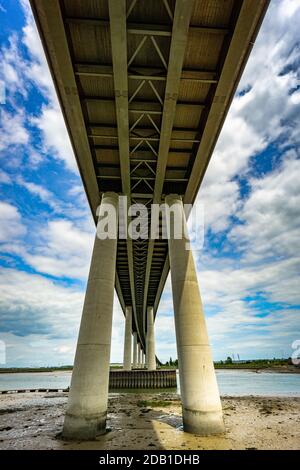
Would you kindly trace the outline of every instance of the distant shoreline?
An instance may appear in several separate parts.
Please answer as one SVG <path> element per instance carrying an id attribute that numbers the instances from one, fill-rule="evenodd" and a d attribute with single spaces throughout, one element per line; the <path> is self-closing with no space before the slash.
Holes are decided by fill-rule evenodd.
<path id="1" fill-rule="evenodd" d="M 300 368 L 292 365 L 272 366 L 254 366 L 243 364 L 237 364 L 225 365 L 215 364 L 215 370 L 232 370 L 251 371 L 255 373 L 259 373 L 263 372 L 270 373 L 274 372 L 279 373 L 285 373 L 300 374 Z M 64 372 L 70 372 L 74 369 L 72 366 L 62 366 L 64 367 L 34 368 L 0 368 L 0 374 L 21 373 L 41 373 Z M 123 368 L 120 366 L 111 366 L 111 368 Z M 171 368 L 175 368 L 175 366 Z"/>
<path id="2" fill-rule="evenodd" d="M 214 368 L 216 369 L 214 370 L 232 370 L 251 371 L 255 373 L 262 373 L 260 372 L 271 373 L 273 372 L 285 374 L 286 373 L 296 374 L 300 374 L 300 368 L 295 366 L 285 366 L 263 367 L 249 367 L 245 366 L 241 367 L 227 366 L 218 366 Z"/>

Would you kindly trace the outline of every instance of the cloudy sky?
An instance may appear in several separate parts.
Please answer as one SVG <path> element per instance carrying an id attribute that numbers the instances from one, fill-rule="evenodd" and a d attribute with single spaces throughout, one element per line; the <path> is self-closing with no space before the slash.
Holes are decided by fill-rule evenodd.
<path id="1" fill-rule="evenodd" d="M 293 350 L 291 346 L 294 340 L 300 339 L 300 236 L 300 162 L 299 158 L 300 122 L 300 42 L 299 38 L 300 0 L 271 0 L 271 4 L 225 124 L 198 197 L 204 208 L 205 237 L 204 248 L 195 250 L 200 285 L 215 359 L 221 359 L 233 354 L 245 358 L 290 356 Z M 0 185 L 1 189 L 0 214 L 0 345 L 6 345 L 7 366 L 71 364 L 73 359 L 93 241 L 94 227 L 38 36 L 27 0 L 0 0 Z M 168 280 L 159 309 L 156 324 L 157 354 L 163 360 L 176 356 L 171 290 Z M 120 306 L 115 298 L 112 350 L 111 358 L 114 363 L 122 359 L 124 321 Z"/>

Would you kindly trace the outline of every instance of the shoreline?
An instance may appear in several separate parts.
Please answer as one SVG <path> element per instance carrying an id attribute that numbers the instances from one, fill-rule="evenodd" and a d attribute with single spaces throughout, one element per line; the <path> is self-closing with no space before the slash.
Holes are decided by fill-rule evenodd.
<path id="1" fill-rule="evenodd" d="M 272 373 L 293 374 L 300 374 L 300 368 L 298 367 L 291 366 L 290 367 L 286 367 L 282 366 L 284 367 L 263 367 L 259 368 L 249 367 L 216 367 L 214 371 L 223 370 L 221 371 L 226 370 L 251 371 L 255 373 L 259 373 L 263 372 L 268 373 Z"/>
<path id="2" fill-rule="evenodd" d="M 0 449 L 41 449 L 71 450 L 75 449 L 114 450 L 153 450 L 157 449 L 176 450 L 183 449 L 187 450 L 278 449 L 295 450 L 300 448 L 300 397 L 270 397 L 260 396 L 222 397 L 222 402 L 226 431 L 225 435 L 203 437 L 185 433 L 182 429 L 181 404 L 177 393 L 163 392 L 141 396 L 140 394 L 109 394 L 107 427 L 110 431 L 93 441 L 80 441 L 72 442 L 64 441 L 59 438 L 62 427 L 67 400 L 67 393 L 39 393 L 8 395 L 0 396 Z"/>
<path id="3" fill-rule="evenodd" d="M 300 367 L 293 366 L 265 367 L 249 367 L 245 366 L 241 367 L 227 366 L 223 367 L 215 366 L 215 371 L 221 370 L 222 371 L 227 370 L 242 371 L 246 371 L 250 372 L 259 373 L 263 372 L 270 373 L 294 374 L 300 374 Z M 73 368 L 67 369 L 61 369 L 49 368 L 49 370 L 29 369 L 16 369 L 18 370 L 10 369 L 6 370 L 4 369 L 0 369 L 0 375 L 3 374 L 40 373 L 59 373 L 72 372 Z M 111 367 L 111 369 L 115 369 L 115 367 Z M 118 369 L 122 369 L 121 367 L 117 367 Z M 175 366 L 174 369 L 179 370 Z"/>

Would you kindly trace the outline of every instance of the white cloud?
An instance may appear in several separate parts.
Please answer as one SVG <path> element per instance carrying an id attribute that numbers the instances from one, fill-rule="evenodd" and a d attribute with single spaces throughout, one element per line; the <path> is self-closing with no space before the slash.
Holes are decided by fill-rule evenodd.
<path id="1" fill-rule="evenodd" d="M 11 178 L 9 174 L 2 170 L 0 170 L 0 183 L 3 184 L 11 184 L 12 182 Z"/>
<path id="2" fill-rule="evenodd" d="M 220 260 L 217 268 L 208 268 L 205 266 L 201 267 L 198 274 L 202 293 L 205 304 L 210 306 L 214 306 L 220 311 L 225 307 L 233 302 L 242 300 L 248 297 L 254 296 L 258 292 L 270 302 L 296 306 L 300 304 L 300 292 L 298 288 L 298 281 L 297 277 L 300 259 L 299 256 L 292 259 L 274 261 L 267 264 L 249 266 L 222 266 L 222 261 Z M 265 311 L 271 313 L 272 307 L 267 306 Z"/>
<path id="3" fill-rule="evenodd" d="M 23 37 L 22 39 L 23 43 L 27 48 L 31 56 L 31 62 L 26 71 L 26 75 L 29 80 L 36 84 L 37 87 L 41 89 L 48 98 L 52 101 L 56 101 L 56 96 L 52 78 L 49 69 L 46 59 L 41 41 L 35 24 L 32 17 L 31 12 L 27 11 L 26 18 L 27 22 L 25 27 L 23 29 Z"/>
<path id="4" fill-rule="evenodd" d="M 21 336 L 41 331 L 53 336 L 64 337 L 68 337 L 78 329 L 79 314 L 82 307 L 83 297 L 82 292 L 73 289 L 60 286 L 52 281 L 41 276 L 27 273 L 10 269 L 6 269 L 1 272 L 0 278 L 2 295 L 1 298 L 1 316 L 2 324 L 7 329 Z M 62 330 L 62 325 L 65 325 Z"/>
<path id="5" fill-rule="evenodd" d="M 77 226 L 72 222 L 66 219 L 50 220 L 45 227 L 40 229 L 35 246 L 25 254 L 25 261 L 39 272 L 49 274 L 58 277 L 65 277 L 83 279 L 87 278 L 94 236 L 91 232 L 83 231 L 80 226 Z"/>
<path id="6" fill-rule="evenodd" d="M 18 46 L 18 37 L 14 32 L 8 39 L 8 45 L 3 47 L 0 52 L 0 78 L 5 86 L 6 96 L 9 100 L 14 102 L 13 99 L 13 95 L 19 92 L 22 96 L 27 97 L 27 88 L 25 83 L 24 76 L 26 68 L 26 63 L 23 59 L 20 53 Z"/>
<path id="7" fill-rule="evenodd" d="M 243 357 L 278 357 L 283 350 L 285 355 L 291 355 L 291 344 L 299 332 L 300 296 L 299 284 L 300 262 L 300 244 L 299 240 L 300 222 L 300 205 L 299 184 L 300 164 L 296 149 L 288 152 L 282 157 L 282 164 L 271 172 L 258 178 L 249 178 L 250 193 L 244 201 L 239 201 L 235 214 L 240 220 L 240 224 L 235 224 L 229 233 L 229 239 L 234 243 L 237 251 L 242 251 L 241 259 L 223 256 L 226 252 L 213 253 L 208 246 L 208 252 L 198 251 L 197 255 L 199 268 L 198 277 L 215 359 L 220 359 L 233 352 L 238 353 Z M 158 350 L 161 358 L 167 359 L 168 355 L 176 356 L 172 300 L 170 284 L 167 283 L 158 312 L 156 323 L 157 336 L 159 340 Z M 212 224 L 220 223 L 217 219 L 212 217 Z"/>
<path id="8" fill-rule="evenodd" d="M 32 147 L 29 147 L 28 152 L 28 158 L 30 166 L 30 167 L 34 169 L 37 168 L 40 163 L 44 160 L 45 160 L 45 156 L 43 154 L 43 156 Z"/>
<path id="9" fill-rule="evenodd" d="M 85 193 L 81 185 L 75 185 L 67 192 L 67 196 L 71 196 L 65 201 L 61 200 L 52 192 L 42 185 L 34 182 L 25 180 L 23 176 L 19 175 L 15 177 L 15 182 L 20 186 L 26 189 L 28 192 L 37 197 L 57 214 L 61 214 L 70 219 L 75 219 L 80 226 L 82 231 L 91 231 L 93 225 L 92 217 L 89 210 Z M 0 182 L 4 182 L 8 183 L 12 181 L 7 179 L 8 175 L 4 172 L 0 174 Z M 37 228 L 38 231 L 42 229 L 42 225 Z"/>
<path id="10" fill-rule="evenodd" d="M 22 222 L 20 214 L 17 208 L 11 204 L 4 202 L 0 202 L 0 241 L 1 243 L 5 242 L 9 242 L 16 238 L 17 238 L 24 234 L 26 230 Z"/>
<path id="11" fill-rule="evenodd" d="M 279 14 L 283 16 L 283 17 L 287 17 L 289 18 L 293 16 L 297 11 L 298 10 L 299 12 L 299 4 L 298 0 L 286 0 L 283 2 L 279 3 Z"/>
<path id="12" fill-rule="evenodd" d="M 61 111 L 57 103 L 52 102 L 48 105 L 43 105 L 40 116 L 32 119 L 31 122 L 42 132 L 43 138 L 44 152 L 50 154 L 52 157 L 63 161 L 68 169 L 76 173 L 78 171 L 74 155 L 70 141 L 62 115 Z"/>
<path id="13" fill-rule="evenodd" d="M 268 357 L 279 356 L 282 350 L 287 355 L 291 355 L 291 344 L 298 334 L 299 330 L 300 301 L 299 276 L 300 256 L 293 259 L 281 260 L 267 264 L 255 265 L 240 265 L 221 259 L 216 260 L 212 256 L 210 260 L 213 265 L 209 268 L 203 262 L 198 272 L 199 283 L 209 335 L 215 359 L 223 359 L 234 352 L 240 354 L 242 358 Z M 155 323 L 158 357 L 163 360 L 168 360 L 169 356 L 177 357 L 175 335 L 173 307 L 170 282 L 167 282 L 158 311 Z M 260 299 L 255 301 L 258 294 Z"/>
<path id="14" fill-rule="evenodd" d="M 61 339 L 57 338 L 50 338 L 44 334 L 29 334 L 26 336 L 19 336 L 9 332 L 2 333 L 0 335 L 1 341 L 5 344 L 6 356 L 6 367 L 37 367 L 71 365 L 73 362 L 76 344 L 73 338 L 65 338 Z"/>
<path id="15" fill-rule="evenodd" d="M 43 93 L 49 104 L 43 106 L 40 115 L 32 120 L 32 123 L 36 125 L 43 134 L 44 142 L 44 151 L 48 153 L 53 157 L 62 160 L 68 169 L 76 173 L 78 171 L 75 159 L 60 107 L 57 98 L 52 79 L 41 42 L 31 11 L 27 2 L 23 0 L 21 1 L 26 17 L 26 25 L 23 29 L 23 43 L 27 48 L 31 56 L 31 64 L 27 71 L 27 76 Z"/>
<path id="16" fill-rule="evenodd" d="M 240 206 L 238 186 L 235 178 L 248 174 L 251 167 L 251 158 L 280 137 L 284 140 L 284 145 L 295 145 L 299 142 L 300 108 L 297 95 L 291 94 L 291 90 L 295 89 L 299 82 L 296 63 L 300 61 L 300 54 L 298 42 L 298 26 L 300 19 L 300 6 L 298 1 L 272 1 L 238 89 L 242 94 L 238 94 L 234 99 L 198 196 L 205 205 L 205 218 L 206 228 L 212 228 L 215 232 L 222 231 L 230 225 L 230 216 L 235 214 Z M 287 12 L 293 11 L 293 20 Z"/>
<path id="17" fill-rule="evenodd" d="M 299 186 L 300 160 L 296 158 L 296 151 L 290 151 L 285 157 L 282 166 L 264 177 L 250 180 L 251 192 L 249 197 L 238 214 L 242 224 L 233 226 L 230 236 L 240 247 L 244 247 L 246 259 L 255 260 L 271 256 L 285 256 L 296 257 L 300 250 L 300 240 L 299 236 L 300 226 L 300 197 Z"/>
<path id="18" fill-rule="evenodd" d="M 20 366 L 31 365 L 46 365 L 69 364 L 73 362 L 84 296 L 83 292 L 77 288 L 62 286 L 42 276 L 10 269 L 0 271 L 0 289 L 2 293 L 0 301 L 1 327 L 0 339 L 5 342 L 7 349 L 7 365 L 16 365 Z M 112 348 L 112 362 L 121 361 L 121 347 L 123 343 L 124 319 L 116 296 L 115 295 L 114 310 Z"/>
<path id="19" fill-rule="evenodd" d="M 0 152 L 2 152 L 10 147 L 24 145 L 28 144 L 29 140 L 29 134 L 25 126 L 25 120 L 24 116 L 22 112 L 18 113 L 17 112 L 13 115 L 7 112 L 0 108 Z"/>
<path id="20" fill-rule="evenodd" d="M 202 203 L 204 208 L 204 227 L 206 231 L 209 227 L 215 232 L 220 232 L 224 230 L 228 227 L 230 216 L 236 212 L 240 204 L 239 197 L 239 184 L 235 181 L 227 181 L 217 184 L 216 181 L 209 183 L 206 181 L 201 189 L 197 200 Z"/>
<path id="21" fill-rule="evenodd" d="M 17 183 L 21 186 L 25 188 L 32 194 L 39 197 L 41 201 L 47 204 L 53 209 L 56 211 L 60 210 L 59 209 L 59 205 L 55 198 L 55 196 L 48 190 L 44 187 L 35 183 L 26 181 L 24 179 L 21 175 L 16 178 Z"/>
<path id="22" fill-rule="evenodd" d="M 26 128 L 26 121 L 40 130 L 43 139 L 42 146 L 43 152 L 53 158 L 63 161 L 67 168 L 73 172 L 78 172 L 76 163 L 71 144 L 57 98 L 52 79 L 39 36 L 28 1 L 20 0 L 25 14 L 26 22 L 21 35 L 13 34 L 9 37 L 9 45 L 0 50 L 0 79 L 5 85 L 7 101 L 14 107 L 14 111 L 11 115 L 3 112 L 1 118 L 2 126 L 1 133 L 0 150 L 6 149 L 11 145 L 28 145 L 29 141 L 28 132 Z M 43 105 L 38 115 L 24 117 L 25 113 L 19 112 L 19 106 L 16 102 L 16 96 L 19 92 L 26 100 L 29 90 L 34 86 L 41 92 L 47 103 Z M 43 160 L 37 151 L 28 147 L 30 155 L 29 159 L 31 164 L 35 166 Z M 20 51 L 20 42 L 27 48 L 30 59 L 26 59 Z"/>

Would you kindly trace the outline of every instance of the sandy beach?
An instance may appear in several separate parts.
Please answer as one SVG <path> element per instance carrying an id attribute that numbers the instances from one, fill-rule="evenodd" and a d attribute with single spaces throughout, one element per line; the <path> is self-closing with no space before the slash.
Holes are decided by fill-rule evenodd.
<path id="1" fill-rule="evenodd" d="M 174 393 L 142 394 L 109 394 L 108 431 L 105 436 L 100 436 L 96 441 L 86 442 L 65 442 L 60 436 L 67 399 L 67 393 L 24 393 L 0 396 L 0 449 L 85 449 L 104 450 L 119 449 L 126 450 L 139 449 L 143 450 L 166 449 L 194 449 L 198 450 L 219 449 L 300 449 L 300 398 L 251 397 L 226 397 L 222 399 L 226 429 L 225 436 L 200 437 L 182 432 L 181 411 L 179 397 Z"/>

